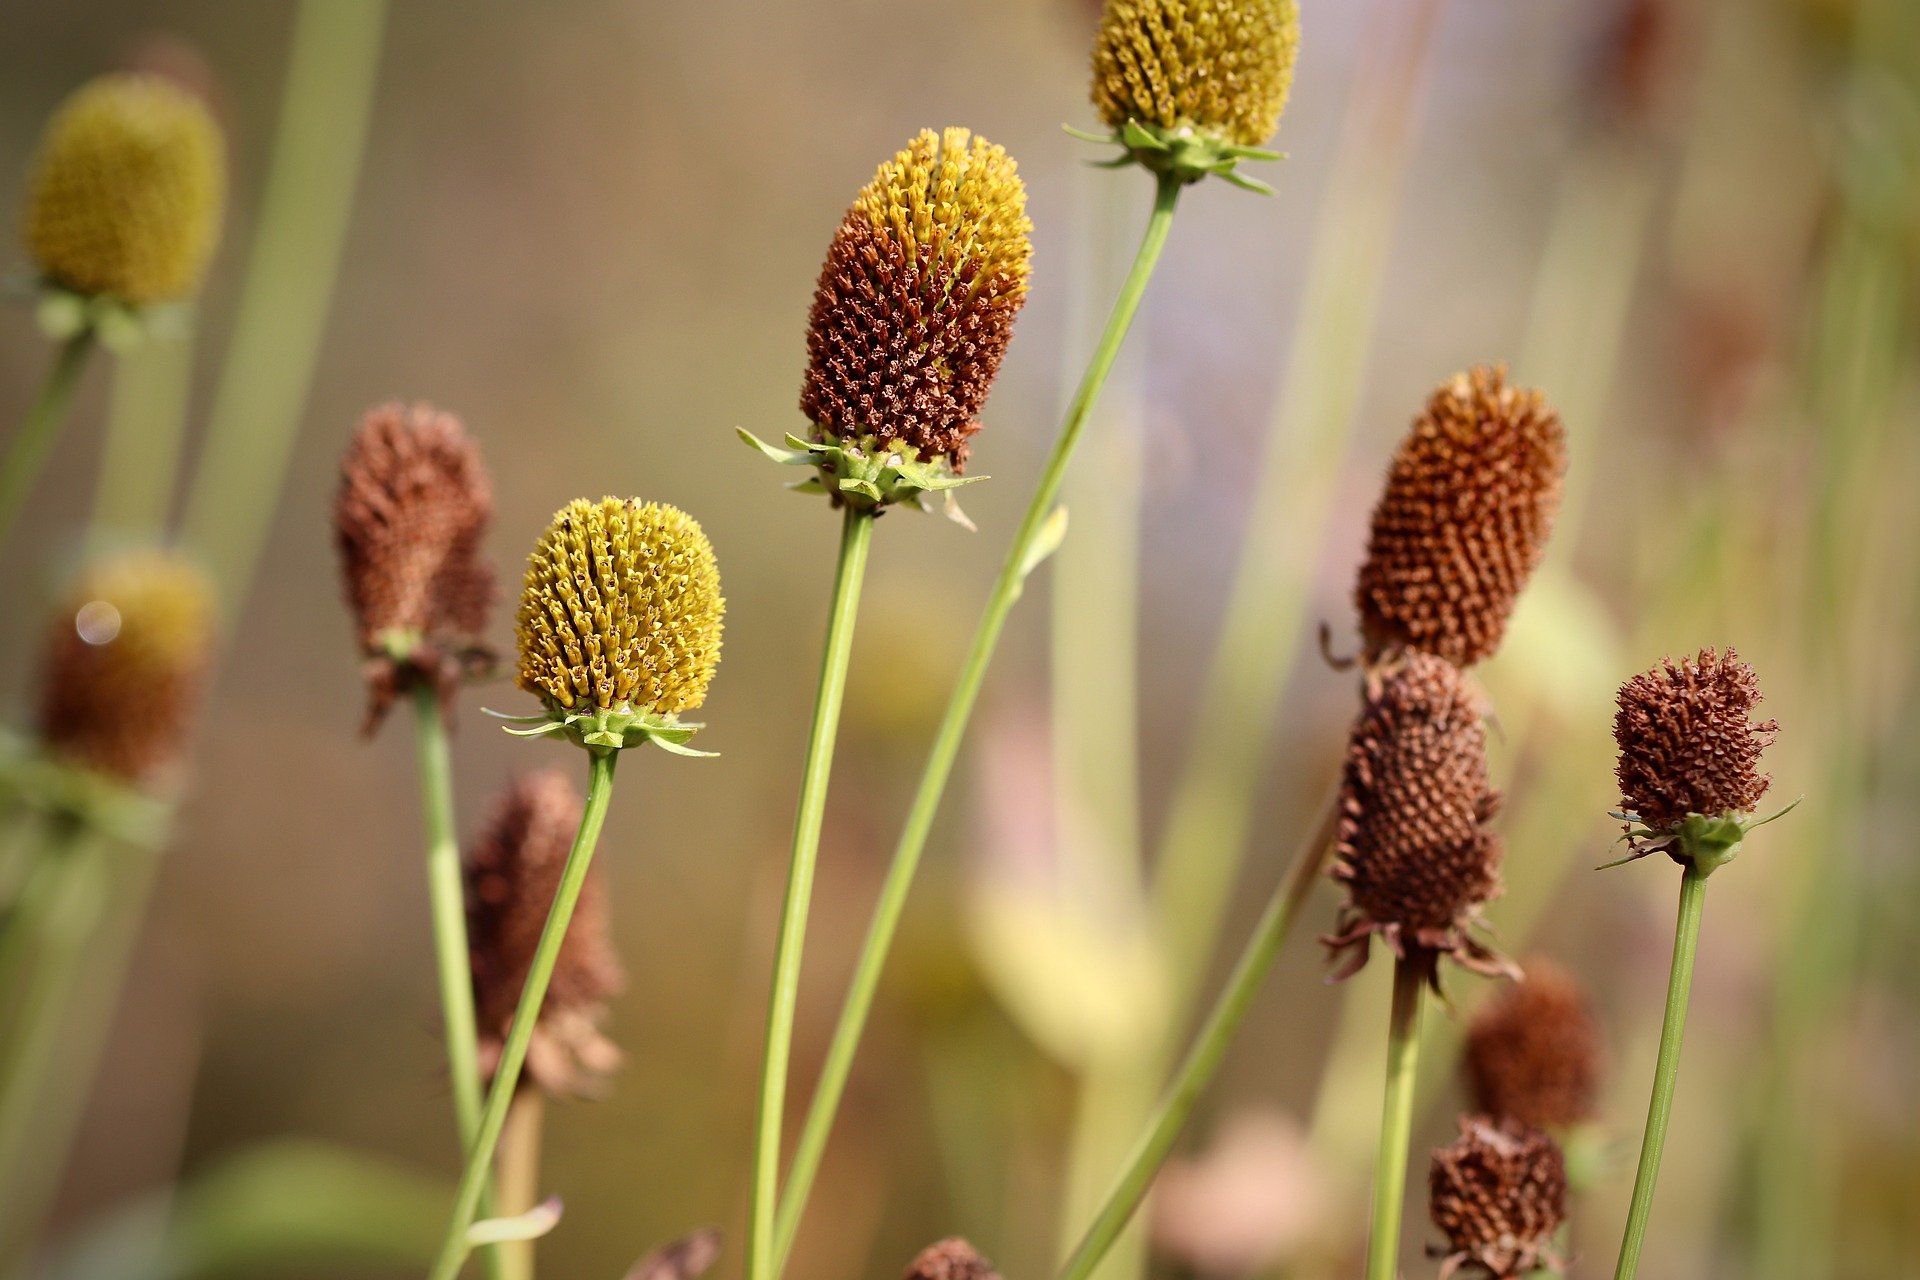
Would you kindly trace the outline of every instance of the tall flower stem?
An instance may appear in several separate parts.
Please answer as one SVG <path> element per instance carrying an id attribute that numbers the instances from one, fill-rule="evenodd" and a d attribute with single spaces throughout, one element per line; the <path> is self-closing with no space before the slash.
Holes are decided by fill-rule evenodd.
<path id="1" fill-rule="evenodd" d="M 156 541 L 167 526 L 173 507 L 190 398 L 195 344 L 193 319 L 187 318 L 178 332 L 153 333 L 140 347 L 118 354 L 114 362 L 106 438 L 93 508 L 91 537 L 97 541 L 130 538 Z"/>
<path id="2" fill-rule="evenodd" d="M 804 940 L 836 738 L 862 586 L 871 541 L 875 513 L 847 505 L 792 840 L 788 880 L 777 939 L 755 1127 L 747 1250 L 748 1280 L 768 1280 L 778 1272 L 783 1255 L 776 1245 L 776 1216 L 783 1116 Z"/>
<path id="3" fill-rule="evenodd" d="M 1424 979 L 1418 966 L 1404 959 L 1396 962 L 1389 1029 L 1387 1065 L 1378 1154 L 1374 1172 L 1371 1230 L 1366 1280 L 1396 1280 L 1418 1058 L 1421 1004 L 1424 998 Z"/>
<path id="4" fill-rule="evenodd" d="M 799 1140 L 778 1214 L 776 1258 L 783 1260 L 791 1249 L 907 897 L 999 638 L 1038 555 L 1071 458 L 1141 302 L 1168 236 L 1181 188 L 1176 179 L 1159 178 L 1153 210 L 1132 265 L 989 596 L 956 685 L 935 736 L 880 894 Z"/>
<path id="5" fill-rule="evenodd" d="M 502 1137 L 495 1182 L 495 1201 L 501 1214 L 511 1216 L 526 1212 L 537 1205 L 546 1101 L 540 1089 L 521 1090 L 514 1099 Z M 535 1240 L 525 1240 L 497 1245 L 491 1252 L 501 1259 L 500 1280 L 530 1280 L 534 1274 Z"/>
<path id="6" fill-rule="evenodd" d="M 95 343 L 93 330 L 88 325 L 61 344 L 38 393 L 0 462 L 0 547 L 4 547 L 11 528 L 66 419 L 76 387 Z"/>
<path id="7" fill-rule="evenodd" d="M 1642 1250 L 1671 1113 L 1704 903 L 1706 875 L 1690 863 L 1683 874 L 1668 991 L 1649 1110 L 1627 1221 L 1614 1274 L 1616 1280 L 1626 1280 L 1635 1275 Z"/>
<path id="8" fill-rule="evenodd" d="M 557 958 L 581 892 L 606 815 L 618 753 L 610 751 L 590 755 L 589 781 L 582 815 L 533 958 L 458 1187 L 445 1236 L 430 1275 L 435 1280 L 454 1280 L 470 1250 L 466 1235 L 489 1185 L 492 1165 Z"/>

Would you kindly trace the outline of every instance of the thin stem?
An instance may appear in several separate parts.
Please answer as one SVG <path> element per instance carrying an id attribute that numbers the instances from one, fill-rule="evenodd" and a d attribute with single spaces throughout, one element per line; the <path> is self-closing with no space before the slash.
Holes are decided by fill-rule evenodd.
<path id="1" fill-rule="evenodd" d="M 1292 868 L 1273 894 L 1226 983 L 1169 1086 L 1157 1112 L 1107 1198 L 1059 1274 L 1059 1280 L 1087 1280 L 1125 1230 L 1215 1074 L 1287 937 L 1300 909 L 1321 876 L 1332 840 L 1337 812 L 1332 796 L 1325 802 L 1308 839 L 1296 853 Z"/>
<path id="2" fill-rule="evenodd" d="M 482 1090 L 477 1051 L 476 1019 L 466 922 L 463 879 L 456 833 L 449 747 L 439 694 L 431 683 L 423 681 L 414 690 L 416 741 L 426 842 L 426 866 L 451 1090 L 462 1152 L 470 1151 L 481 1120 Z"/>
<path id="3" fill-rule="evenodd" d="M 1402 959 L 1395 966 L 1379 1149 L 1375 1167 L 1367 1280 L 1396 1280 L 1419 1047 L 1419 1030 L 1424 981 L 1419 965 Z"/>
<path id="4" fill-rule="evenodd" d="M 1635 1275 L 1642 1250 L 1671 1113 L 1704 903 L 1706 875 L 1689 863 L 1682 878 L 1675 939 L 1664 1018 L 1648 1115 L 1629 1212 L 1615 1272 L 1615 1280 L 1626 1280 Z"/>
<path id="5" fill-rule="evenodd" d="M 495 1183 L 495 1200 L 501 1215 L 514 1216 L 532 1209 L 538 1201 L 539 1176 L 545 1111 L 545 1097 L 539 1089 L 526 1089 L 515 1095 L 502 1136 Z M 500 1280 L 532 1280 L 534 1273 L 536 1240 L 523 1240 L 498 1245 L 492 1252 L 501 1259 Z"/>
<path id="6" fill-rule="evenodd" d="M 0 463 L 0 547 L 4 546 L 18 513 L 41 470 L 66 419 L 76 387 L 94 343 L 94 333 L 89 325 L 62 343 L 36 397 Z"/>
<path id="7" fill-rule="evenodd" d="M 776 1217 L 781 1136 L 802 954 L 833 756 L 874 515 L 848 505 L 845 514 L 814 707 L 793 830 L 789 872 L 775 954 L 753 1148 L 752 1182 L 747 1243 L 748 1280 L 771 1280 L 785 1257 L 776 1247 Z"/>
<path id="8" fill-rule="evenodd" d="M 779 1209 L 777 1256 L 783 1261 L 790 1252 L 908 894 L 1001 632 L 1032 566 L 1029 561 L 1052 510 L 1074 451 L 1139 306 L 1170 229 L 1181 187 L 1164 177 L 1158 182 L 1153 210 L 1134 261 L 988 599 L 957 682 L 938 729 L 878 899 L 789 1171 L 787 1191 Z"/>
<path id="9" fill-rule="evenodd" d="M 139 347 L 119 354 L 114 362 L 105 446 L 95 494 L 92 535 L 94 539 L 134 538 L 157 541 L 167 526 L 173 506 L 191 390 L 194 347 L 192 320 L 183 321 L 184 332 L 154 333 Z"/>
<path id="10" fill-rule="evenodd" d="M 534 955 L 484 1108 L 474 1144 L 468 1154 L 445 1236 L 431 1274 L 433 1280 L 455 1280 L 470 1249 L 465 1237 L 490 1182 L 492 1164 L 556 962 L 583 885 L 607 811 L 618 752 L 590 755 L 589 782 L 582 816 Z"/>

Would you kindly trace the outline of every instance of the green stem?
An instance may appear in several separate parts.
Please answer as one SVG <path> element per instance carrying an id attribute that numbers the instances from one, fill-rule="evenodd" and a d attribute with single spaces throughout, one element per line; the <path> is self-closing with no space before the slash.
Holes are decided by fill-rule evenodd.
<path id="1" fill-rule="evenodd" d="M 1397 960 L 1395 968 L 1379 1148 L 1375 1167 L 1367 1280 L 1396 1280 L 1417 1068 L 1424 980 L 1418 964 Z"/>
<path id="2" fill-rule="evenodd" d="M 114 362 L 106 439 L 93 510 L 92 537 L 158 540 L 167 526 L 173 504 L 191 390 L 194 346 L 191 319 L 182 333 L 154 333 L 140 346 L 119 354 Z"/>
<path id="3" fill-rule="evenodd" d="M 1642 1250 L 1671 1113 L 1704 903 L 1706 875 L 1689 863 L 1683 875 L 1667 999 L 1650 1104 L 1629 1212 L 1615 1272 L 1615 1280 L 1626 1280 L 1635 1275 Z"/>
<path id="4" fill-rule="evenodd" d="M 1074 451 L 1139 306 L 1170 229 L 1181 187 L 1164 177 L 1158 182 L 1154 207 L 1134 261 L 988 599 L 957 682 L 938 729 L 878 899 L 795 1153 L 777 1220 L 777 1257 L 783 1261 L 790 1252 L 904 906 L 985 676 L 1007 618 L 1032 567 L 1029 561 L 1052 510 Z"/>
<path id="5" fill-rule="evenodd" d="M 1333 796 L 1328 798 L 1308 839 L 1297 852 L 1290 873 L 1275 890 L 1224 987 L 1170 1084 L 1157 1112 L 1099 1212 L 1059 1273 L 1059 1280 L 1087 1280 L 1125 1230 L 1216 1072 L 1288 935 L 1300 909 L 1320 877 L 1333 836 L 1337 812 Z"/>
<path id="6" fill-rule="evenodd" d="M 454 1280 L 471 1248 L 465 1237 L 491 1181 L 492 1164 L 556 962 L 590 866 L 608 806 L 618 752 L 590 755 L 589 780 L 583 813 L 535 952 L 484 1107 L 475 1141 L 469 1151 L 440 1251 L 430 1274 L 433 1280 Z"/>
<path id="7" fill-rule="evenodd" d="M 802 954 L 832 762 L 861 591 L 875 516 L 848 504 L 845 514 L 814 706 L 793 829 L 789 871 L 775 953 L 754 1138 L 747 1248 L 747 1280 L 772 1280 L 785 1258 L 776 1247 L 776 1217 L 781 1136 Z"/>
<path id="8" fill-rule="evenodd" d="M 76 387 L 94 343 L 94 333 L 89 325 L 62 343 L 36 397 L 0 464 L 0 547 L 4 546 L 18 513 L 41 470 L 66 419 Z"/>

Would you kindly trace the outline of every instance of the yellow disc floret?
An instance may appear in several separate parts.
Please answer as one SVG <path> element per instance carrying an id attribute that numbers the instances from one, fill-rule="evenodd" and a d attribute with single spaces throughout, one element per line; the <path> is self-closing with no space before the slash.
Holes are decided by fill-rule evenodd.
<path id="1" fill-rule="evenodd" d="M 1288 98 L 1299 41 L 1298 0 L 1107 0 L 1093 54 L 1093 101 L 1106 124 L 1117 131 L 1131 122 L 1170 133 L 1188 131 L 1242 147 L 1261 147 L 1273 136 Z"/>

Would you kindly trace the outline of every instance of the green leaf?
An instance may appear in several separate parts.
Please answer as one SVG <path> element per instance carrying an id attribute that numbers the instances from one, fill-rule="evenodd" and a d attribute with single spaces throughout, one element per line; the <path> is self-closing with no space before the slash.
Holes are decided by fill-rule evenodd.
<path id="1" fill-rule="evenodd" d="M 538 1239 L 551 1231 L 561 1220 L 563 1209 L 559 1196 L 551 1196 L 520 1215 L 487 1219 L 475 1222 L 467 1229 L 466 1239 L 469 1246 L 477 1248 L 489 1245 Z"/>
<path id="2" fill-rule="evenodd" d="M 1037 568 L 1059 550 L 1068 530 L 1068 509 L 1064 506 L 1058 506 L 1050 513 L 1023 557 L 1019 569 L 1019 577 L 1022 582 Z"/>

